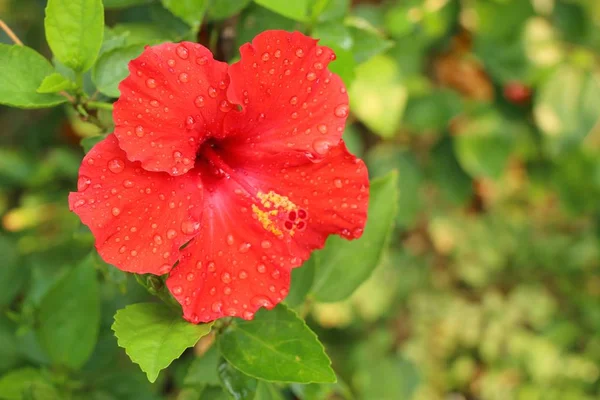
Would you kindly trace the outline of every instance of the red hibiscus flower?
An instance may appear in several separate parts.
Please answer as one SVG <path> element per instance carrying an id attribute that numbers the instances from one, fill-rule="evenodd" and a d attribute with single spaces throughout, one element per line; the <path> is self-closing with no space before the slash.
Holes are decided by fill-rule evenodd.
<path id="1" fill-rule="evenodd" d="M 289 290 L 291 270 L 307 259 L 312 251 L 322 247 L 328 235 L 337 234 L 349 239 L 360 237 L 365 226 L 369 191 L 365 164 L 348 152 L 341 138 L 348 112 L 348 97 L 342 80 L 326 68 L 335 53 L 303 34 L 268 30 L 240 48 L 242 60 L 230 66 L 215 60 L 209 50 L 198 44 L 186 42 L 149 47 L 129 65 L 130 74 L 120 85 L 121 96 L 114 106 L 115 131 L 88 153 L 81 164 L 77 192 L 69 194 L 70 207 L 92 231 L 98 251 L 105 261 L 131 273 L 169 274 L 166 286 L 183 307 L 184 318 L 196 324 L 231 315 L 250 320 L 259 307 L 271 308 L 284 299 Z"/>

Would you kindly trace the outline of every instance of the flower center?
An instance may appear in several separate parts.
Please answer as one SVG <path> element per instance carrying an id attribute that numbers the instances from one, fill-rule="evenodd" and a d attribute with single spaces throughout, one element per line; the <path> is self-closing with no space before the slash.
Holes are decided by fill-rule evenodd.
<path id="1" fill-rule="evenodd" d="M 224 178 L 228 178 L 238 183 L 251 198 L 253 203 L 251 207 L 253 215 L 262 227 L 276 236 L 282 238 L 287 234 L 292 237 L 297 232 L 305 229 L 308 221 L 308 214 L 306 210 L 298 206 L 286 196 L 280 194 L 273 190 L 267 191 L 260 190 L 249 184 L 242 174 L 238 172 L 226 163 L 216 150 L 217 146 L 215 143 L 207 143 L 200 148 L 199 157 L 208 162 L 208 165 L 213 176 L 219 179 Z"/>

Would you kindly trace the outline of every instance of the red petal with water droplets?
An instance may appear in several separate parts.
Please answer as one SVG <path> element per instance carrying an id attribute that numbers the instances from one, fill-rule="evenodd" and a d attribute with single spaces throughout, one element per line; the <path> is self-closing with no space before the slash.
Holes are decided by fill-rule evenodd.
<path id="1" fill-rule="evenodd" d="M 342 141 L 319 163 L 312 163 L 302 154 L 283 156 L 264 155 L 257 159 L 248 159 L 234 153 L 223 154 L 223 161 L 232 167 L 234 178 L 207 180 L 208 173 L 203 175 L 206 188 L 205 211 L 203 215 L 203 228 L 196 239 L 182 251 L 180 263 L 172 272 L 167 282 L 168 287 L 183 307 L 185 318 L 193 323 L 204 322 L 227 316 L 235 316 L 250 319 L 261 305 L 270 309 L 287 295 L 291 269 L 300 265 L 309 257 L 312 251 L 323 246 L 328 234 L 338 234 L 348 239 L 360 238 L 365 226 L 369 194 L 367 170 L 363 162 L 349 153 Z"/>
<path id="2" fill-rule="evenodd" d="M 149 171 L 163 171 L 175 176 L 183 174 L 193 168 L 197 150 L 204 139 L 210 135 L 218 136 L 222 129 L 222 120 L 232 107 L 226 100 L 226 90 L 228 83 L 227 64 L 214 60 L 210 51 L 201 45 L 188 42 L 183 42 L 178 44 L 168 43 L 146 48 L 142 55 L 129 63 L 130 74 L 120 85 L 121 96 L 114 106 L 115 134 L 119 140 L 120 147 L 126 152 L 129 160 L 141 162 L 143 168 Z"/>
<path id="3" fill-rule="evenodd" d="M 267 31 L 256 36 L 254 40 L 240 48 L 241 60 L 230 67 L 229 73 L 231 81 L 227 94 L 230 102 L 242 105 L 242 112 L 228 115 L 224 124 L 225 133 L 235 136 L 227 140 L 228 146 L 235 145 L 250 147 L 258 155 L 265 152 L 276 153 L 293 150 L 321 159 L 330 148 L 336 146 L 341 138 L 348 113 L 348 96 L 342 80 L 326 68 L 329 62 L 335 58 L 333 51 L 326 47 L 317 46 L 317 41 L 298 32 L 290 33 L 283 31 Z"/>
<path id="4" fill-rule="evenodd" d="M 209 181 L 205 178 L 205 208 L 202 221 L 202 228 L 197 237 L 184 249 L 179 263 L 172 271 L 167 281 L 168 288 L 183 307 L 184 318 L 193 323 L 205 322 L 228 316 L 235 316 L 250 320 L 260 307 L 272 308 L 286 296 L 289 289 L 291 268 L 299 265 L 302 260 L 290 258 L 286 242 L 275 239 L 271 233 L 265 231 L 257 222 L 252 213 L 253 201 L 243 187 L 230 179 L 224 179 Z"/>
<path id="5" fill-rule="evenodd" d="M 96 240 L 96 248 L 104 260 L 127 272 L 162 274 L 167 273 L 179 257 L 179 248 L 199 232 L 202 209 L 203 187 L 198 173 L 193 170 L 182 177 L 174 177 L 162 172 L 149 172 L 140 167 L 140 163 L 128 161 L 124 152 L 119 148 L 116 137 L 111 134 L 104 140 L 98 143 L 84 158 L 79 171 L 78 191 L 69 195 L 70 207 L 91 230 Z"/>

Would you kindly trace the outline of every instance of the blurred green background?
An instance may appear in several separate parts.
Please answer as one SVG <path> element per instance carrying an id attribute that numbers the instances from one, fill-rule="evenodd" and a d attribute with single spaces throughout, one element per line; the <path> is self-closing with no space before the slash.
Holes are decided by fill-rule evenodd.
<path id="1" fill-rule="evenodd" d="M 596 0 L 399 0 L 393 1 L 297 0 L 306 6 L 306 14 L 285 17 L 258 4 L 273 1 L 212 0 L 197 34 L 183 15 L 177 16 L 163 6 L 170 0 L 104 0 L 106 15 L 105 50 L 165 41 L 195 40 L 211 48 L 220 60 L 235 61 L 238 46 L 265 29 L 301 30 L 333 48 L 339 57 L 330 67 L 344 78 L 350 92 L 351 114 L 344 137 L 351 149 L 366 160 L 373 178 L 395 169 L 399 172 L 399 213 L 387 253 L 370 278 L 347 301 L 325 304 L 292 300 L 325 344 L 341 381 L 338 385 L 281 386 L 281 395 L 263 399 L 470 400 L 563 400 L 600 398 L 600 79 L 600 2 Z M 88 147 L 101 131 L 94 125 L 81 121 L 73 110 L 63 107 L 32 111 L 0 108 L 0 398 L 26 398 L 13 391 L 15 381 L 39 380 L 27 399 L 83 398 L 88 399 L 195 399 L 189 388 L 197 384 L 218 384 L 204 340 L 175 363 L 152 385 L 117 345 L 110 327 L 116 309 L 149 297 L 135 281 L 91 254 L 93 239 L 67 207 L 67 193 L 75 188 L 83 144 Z M 101 324 L 94 353 L 81 370 L 74 372 L 52 366 L 37 329 L 42 316 L 76 299 L 77 287 L 54 286 L 85 259 L 100 271 Z M 0 0 L 0 16 L 26 44 L 49 56 L 43 28 L 45 0 Z M 91 94 L 103 84 L 102 94 L 114 92 L 115 82 L 101 82 L 87 74 L 85 83 Z M 107 132 L 112 124 L 109 110 L 95 115 Z M 53 290 L 63 297 L 52 305 L 47 301 Z M 0 43 L 12 42 L 0 32 Z"/>

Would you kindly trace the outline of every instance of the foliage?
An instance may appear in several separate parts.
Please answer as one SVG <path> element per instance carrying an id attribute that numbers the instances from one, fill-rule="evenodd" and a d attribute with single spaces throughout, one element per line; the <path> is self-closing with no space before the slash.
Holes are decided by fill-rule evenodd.
<path id="1" fill-rule="evenodd" d="M 592 399 L 600 397 L 600 201 L 600 57 L 600 5 L 594 0 L 398 0 L 376 1 L 324 0 L 0 0 L 0 16 L 26 46 L 20 46 L 0 30 L 0 215 L 0 399 L 212 399 L 299 400 Z M 302 267 L 294 270 L 287 304 L 258 312 L 252 321 L 231 318 L 204 325 L 187 324 L 159 278 L 127 275 L 100 260 L 93 247 L 93 236 L 67 208 L 67 194 L 75 189 L 79 164 L 85 152 L 112 130 L 112 104 L 119 94 L 118 83 L 128 74 L 127 63 L 149 44 L 190 39 L 209 47 L 219 59 L 233 63 L 238 57 L 237 47 L 265 29 L 299 30 L 321 40 L 338 54 L 331 67 L 349 87 L 351 116 L 344 137 L 349 149 L 366 160 L 372 180 L 370 218 L 362 239 L 351 243 L 333 238 Z"/>

